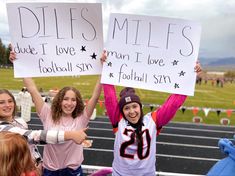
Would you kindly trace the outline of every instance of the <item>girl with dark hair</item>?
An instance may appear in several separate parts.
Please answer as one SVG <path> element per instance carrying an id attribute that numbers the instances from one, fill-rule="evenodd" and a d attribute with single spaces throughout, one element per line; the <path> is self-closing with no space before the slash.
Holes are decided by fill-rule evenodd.
<path id="1" fill-rule="evenodd" d="M 170 96 L 162 106 L 154 111 L 149 113 L 145 115 L 143 114 L 142 105 L 139 96 L 135 94 L 135 90 L 132 88 L 124 88 L 120 93 L 120 98 L 119 103 L 116 95 L 116 91 L 113 85 L 104 84 L 103 87 L 105 100 L 105 104 L 109 118 L 113 127 L 113 130 L 115 134 L 114 151 L 114 158 L 112 166 L 113 170 L 113 176 L 146 176 L 155 176 L 156 146 L 156 140 L 159 133 L 162 127 L 168 123 L 174 116 L 177 111 L 186 99 L 186 95 L 180 95 L 174 94 Z M 198 62 L 194 70 L 198 73 L 202 70 Z"/>

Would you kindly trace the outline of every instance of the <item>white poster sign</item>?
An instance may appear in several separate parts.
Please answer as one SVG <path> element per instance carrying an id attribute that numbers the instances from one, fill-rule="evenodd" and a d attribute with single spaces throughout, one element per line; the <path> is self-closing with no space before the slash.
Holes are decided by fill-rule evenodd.
<path id="1" fill-rule="evenodd" d="M 195 82 L 196 76 L 194 69 L 198 55 L 200 41 L 201 27 L 198 23 L 186 20 L 160 17 L 135 15 L 121 14 L 112 14 L 110 18 L 106 47 L 108 57 L 107 62 L 103 67 L 102 78 L 101 82 L 109 84 L 132 87 L 165 92 L 189 95 L 194 95 Z"/>
<path id="2" fill-rule="evenodd" d="M 17 59 L 14 63 L 14 77 L 39 77 L 58 76 L 81 75 L 90 75 L 101 74 L 102 66 L 99 59 L 103 50 L 102 8 L 100 3 L 8 3 L 7 7 L 9 27 L 12 41 L 13 49 L 17 55 Z"/>

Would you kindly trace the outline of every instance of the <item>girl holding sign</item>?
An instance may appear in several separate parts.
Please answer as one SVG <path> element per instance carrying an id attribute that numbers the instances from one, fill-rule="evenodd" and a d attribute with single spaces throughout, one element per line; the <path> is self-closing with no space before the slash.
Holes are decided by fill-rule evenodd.
<path id="1" fill-rule="evenodd" d="M 76 89 L 72 87 L 65 87 L 60 90 L 56 95 L 53 100 L 51 106 L 44 102 L 34 82 L 31 78 L 24 78 L 24 83 L 31 95 L 36 108 L 36 110 L 43 124 L 45 130 L 50 130 L 48 129 L 59 130 L 80 130 L 80 138 L 84 140 L 87 136 L 85 132 L 86 132 L 88 123 L 91 116 L 99 98 L 102 89 L 102 85 L 100 83 L 100 78 L 98 79 L 93 92 L 92 96 L 88 102 L 85 107 L 80 92 Z M 83 154 L 83 145 L 79 145 L 72 141 L 68 141 L 62 144 L 51 145 L 49 144 L 44 147 L 43 160 L 44 176 L 55 176 L 60 175 L 73 176 L 83 176 L 81 165 L 84 159 Z M 10 56 L 10 60 L 14 60 L 16 58 L 14 52 L 11 52 Z M 101 58 L 102 64 L 106 58 L 104 52 Z"/>
<path id="2" fill-rule="evenodd" d="M 105 104 L 109 118 L 112 124 L 115 135 L 114 152 L 114 158 L 112 166 L 113 168 L 113 176 L 131 176 L 135 175 L 142 176 L 148 175 L 149 176 L 155 176 L 155 163 L 156 159 L 155 155 L 156 151 L 156 138 L 163 126 L 167 124 L 174 116 L 177 111 L 184 102 L 187 96 L 183 95 L 178 95 L 174 94 L 170 96 L 162 106 L 154 111 L 145 115 L 143 114 L 142 105 L 139 96 L 135 94 L 135 89 L 127 87 L 123 89 L 120 93 L 120 97 L 119 102 L 116 96 L 116 91 L 113 85 L 104 84 L 103 86 L 105 99 Z M 202 71 L 199 62 L 195 67 L 195 71 L 198 73 Z"/>
<path id="3" fill-rule="evenodd" d="M 36 165 L 40 171 L 42 159 L 40 154 L 37 148 L 34 144 L 40 144 L 51 143 L 49 144 L 63 143 L 68 140 L 73 140 L 75 143 L 80 144 L 83 142 L 83 137 L 81 137 L 81 131 L 77 130 L 78 131 L 66 131 L 66 132 L 62 130 L 28 130 L 28 126 L 26 122 L 21 118 L 16 118 L 17 107 L 15 98 L 14 97 L 8 90 L 4 89 L 0 89 L 0 132 L 5 132 L 5 131 L 17 133 L 25 137 L 30 145 L 30 150 Z"/>

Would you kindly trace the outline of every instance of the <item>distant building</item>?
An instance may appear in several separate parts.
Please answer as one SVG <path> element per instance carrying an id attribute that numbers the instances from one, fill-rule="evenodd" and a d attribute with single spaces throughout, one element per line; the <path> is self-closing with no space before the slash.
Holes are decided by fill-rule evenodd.
<path id="1" fill-rule="evenodd" d="M 225 72 L 211 71 L 206 72 L 207 75 L 210 75 L 222 77 L 224 76 Z"/>

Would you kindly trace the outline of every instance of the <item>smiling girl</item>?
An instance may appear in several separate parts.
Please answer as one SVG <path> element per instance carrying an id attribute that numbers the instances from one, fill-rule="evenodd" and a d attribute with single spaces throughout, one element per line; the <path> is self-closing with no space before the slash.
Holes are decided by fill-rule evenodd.
<path id="1" fill-rule="evenodd" d="M 65 87 L 60 90 L 55 96 L 52 102 L 51 106 L 44 102 L 32 78 L 25 78 L 23 79 L 25 87 L 27 88 L 32 97 L 37 113 L 43 124 L 44 129 L 49 130 L 80 131 L 79 135 L 81 139 L 85 140 L 87 136 L 85 132 L 86 132 L 88 123 L 92 115 L 99 98 L 102 89 L 102 85 L 100 83 L 100 77 L 99 77 L 95 86 L 93 93 L 91 97 L 85 106 L 80 93 L 78 90 L 72 87 Z M 60 175 L 73 176 L 83 176 L 81 165 L 84 159 L 83 154 L 83 145 L 79 145 L 72 141 L 66 141 L 65 143 L 52 145 L 49 144 L 44 147 L 43 160 L 44 176 L 55 176 Z M 14 61 L 16 57 L 15 53 L 11 51 L 10 56 L 10 60 Z M 101 64 L 105 61 L 106 57 L 104 52 L 101 58 Z"/>
<path id="2" fill-rule="evenodd" d="M 109 118 L 113 127 L 113 130 L 115 134 L 114 151 L 114 158 L 112 166 L 113 170 L 113 176 L 146 176 L 155 176 L 156 148 L 156 144 L 157 136 L 164 125 L 166 125 L 174 116 L 177 111 L 184 102 L 188 96 L 174 94 L 169 97 L 161 107 L 152 112 L 150 112 L 145 115 L 143 113 L 142 104 L 138 95 L 135 94 L 135 89 L 128 87 L 123 89 L 120 93 L 120 97 L 119 102 L 116 96 L 116 91 L 114 86 L 105 84 L 103 85 L 105 100 L 105 104 Z M 199 63 L 196 64 L 195 71 L 199 73 L 201 70 Z"/>
<path id="3" fill-rule="evenodd" d="M 39 171 L 40 174 L 41 170 L 41 166 L 42 158 L 35 144 L 44 144 L 48 143 L 53 144 L 60 143 L 61 145 L 66 141 L 73 141 L 78 144 L 82 144 L 84 137 L 80 134 L 83 134 L 83 131 L 79 130 L 74 131 L 52 130 L 29 130 L 27 124 L 23 119 L 16 116 L 17 110 L 16 100 L 11 92 L 5 89 L 0 89 L 0 132 L 12 132 L 17 133 L 23 136 L 27 139 L 33 160 Z"/>

